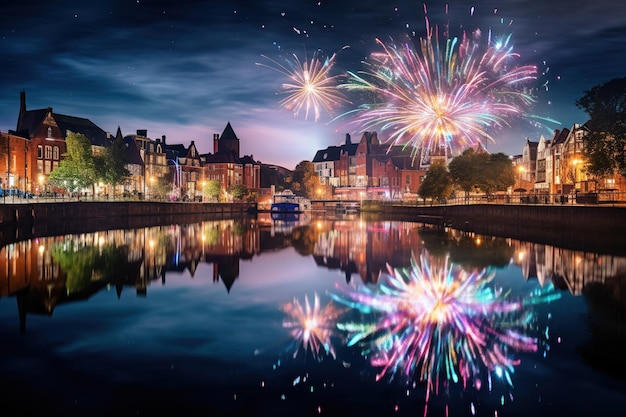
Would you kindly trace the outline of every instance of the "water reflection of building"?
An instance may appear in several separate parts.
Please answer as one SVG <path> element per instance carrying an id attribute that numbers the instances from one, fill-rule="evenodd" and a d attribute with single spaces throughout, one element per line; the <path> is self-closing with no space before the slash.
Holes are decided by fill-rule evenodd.
<path id="1" fill-rule="evenodd" d="M 144 297 L 151 282 L 158 281 L 165 285 L 166 276 L 170 278 L 187 271 L 194 278 L 201 263 L 212 264 L 211 273 L 214 282 L 222 281 L 228 292 L 239 275 L 239 259 L 249 259 L 260 252 L 260 231 L 254 221 L 221 220 L 185 225 L 158 226 L 141 229 L 117 230 L 52 237 L 44 237 L 12 243 L 0 249 L 0 297 L 15 296 L 20 314 L 21 328 L 24 329 L 27 314 L 51 315 L 57 305 L 89 297 L 107 286 L 115 288 L 119 298 L 125 288 L 134 288 L 137 295 Z"/>
<path id="2" fill-rule="evenodd" d="M 542 286 L 550 279 L 557 287 L 568 290 L 574 295 L 581 295 L 587 286 L 597 283 L 604 284 L 613 278 L 626 274 L 626 257 L 620 257 L 559 248 L 552 246 L 528 242 L 510 241 L 515 250 L 514 263 L 521 265 L 523 276 L 527 279 L 536 278 Z"/>
<path id="3" fill-rule="evenodd" d="M 362 281 L 366 283 L 376 283 L 381 272 L 386 270 L 388 264 L 397 267 L 409 266 L 411 251 L 419 251 L 422 244 L 418 231 L 421 226 L 415 223 L 386 221 L 374 222 L 357 222 L 340 220 L 336 221 L 317 221 L 316 226 L 320 231 L 314 250 L 314 257 L 317 264 L 332 269 L 338 269 L 346 274 L 346 281 L 350 282 L 352 273 L 358 273 Z"/>
<path id="4" fill-rule="evenodd" d="M 592 283 L 608 283 L 626 275 L 626 258 L 571 250 L 501 238 L 484 238 L 470 233 L 426 227 L 418 223 L 385 221 L 367 222 L 345 219 L 322 219 L 293 225 L 286 230 L 265 219 L 251 219 L 207 221 L 201 223 L 151 227 L 140 229 L 118 230 L 39 238 L 7 244 L 0 249 L 0 297 L 16 296 L 23 327 L 27 313 L 50 315 L 58 304 L 86 299 L 104 287 L 115 288 L 117 295 L 132 287 L 138 296 L 146 296 L 151 282 L 165 284 L 167 279 L 176 279 L 184 273 L 195 278 L 201 265 L 209 265 L 204 271 L 216 283 L 221 282 L 228 293 L 239 278 L 240 259 L 250 259 L 262 252 L 293 246 L 302 256 L 312 256 L 318 265 L 343 272 L 348 282 L 357 273 L 363 283 L 375 283 L 388 264 L 395 268 L 409 267 L 411 256 L 426 249 L 435 255 L 450 254 L 450 260 L 467 268 L 480 269 L 490 265 L 502 266 L 512 262 L 520 266 L 526 279 L 536 278 L 542 286 L 550 279 L 558 287 L 579 295 Z"/>

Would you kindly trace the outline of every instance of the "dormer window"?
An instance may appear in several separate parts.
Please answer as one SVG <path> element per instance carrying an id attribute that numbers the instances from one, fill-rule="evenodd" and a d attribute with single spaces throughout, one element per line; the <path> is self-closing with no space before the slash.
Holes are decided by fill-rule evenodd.
<path id="1" fill-rule="evenodd" d="M 51 127 L 48 127 L 47 132 L 47 137 L 50 138 L 52 137 L 52 131 Z"/>

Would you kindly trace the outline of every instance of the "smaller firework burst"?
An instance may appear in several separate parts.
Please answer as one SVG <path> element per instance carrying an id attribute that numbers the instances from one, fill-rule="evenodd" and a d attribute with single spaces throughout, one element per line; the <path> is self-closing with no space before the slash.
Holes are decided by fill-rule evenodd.
<path id="1" fill-rule="evenodd" d="M 294 359 L 302 348 L 306 352 L 310 351 L 315 359 L 320 360 L 325 356 L 331 356 L 335 359 L 336 355 L 331 340 L 336 328 L 336 321 L 341 312 L 331 301 L 322 308 L 317 294 L 315 294 L 312 306 L 307 295 L 304 299 L 304 305 L 300 304 L 298 299 L 294 298 L 293 302 L 286 303 L 282 307 L 283 312 L 288 316 L 283 322 L 283 327 L 291 329 L 290 333 L 294 340 L 293 353 Z"/>
<path id="2" fill-rule="evenodd" d="M 341 75 L 332 76 L 330 73 L 336 59 L 337 53 L 326 59 L 322 59 L 317 50 L 310 60 L 301 61 L 295 53 L 292 60 L 287 59 L 284 65 L 266 56 L 262 56 L 275 65 L 256 64 L 276 71 L 286 76 L 289 80 L 282 84 L 282 94 L 286 94 L 285 98 L 280 101 L 280 105 L 293 112 L 296 118 L 304 108 L 305 121 L 313 111 L 316 122 L 319 119 L 323 109 L 330 115 L 335 108 L 343 104 L 348 104 L 349 102 L 337 87 L 338 80 Z"/>

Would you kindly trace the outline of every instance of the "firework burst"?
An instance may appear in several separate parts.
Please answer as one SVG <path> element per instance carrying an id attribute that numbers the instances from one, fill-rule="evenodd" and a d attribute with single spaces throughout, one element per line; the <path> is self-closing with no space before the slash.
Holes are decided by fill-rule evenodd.
<path id="1" fill-rule="evenodd" d="M 256 64 L 276 71 L 286 76 L 289 81 L 282 84 L 282 94 L 286 94 L 285 98 L 280 101 L 280 105 L 293 112 L 296 118 L 304 108 L 305 120 L 307 120 L 311 111 L 315 116 L 315 122 L 319 119 L 323 109 L 330 115 L 337 106 L 350 103 L 336 86 L 341 75 L 331 76 L 330 72 L 335 63 L 336 53 L 329 58 L 322 60 L 317 50 L 311 59 L 302 61 L 294 53 L 293 60 L 286 60 L 286 66 L 266 56 L 261 55 L 275 65 Z"/>
<path id="2" fill-rule="evenodd" d="M 331 301 L 322 308 L 317 294 L 315 294 L 313 304 L 311 305 L 306 295 L 302 306 L 296 297 L 293 302 L 284 304 L 282 307 L 283 312 L 287 314 L 288 318 L 283 321 L 283 327 L 291 329 L 290 333 L 295 343 L 293 357 L 295 358 L 300 350 L 304 349 L 305 353 L 310 351 L 315 359 L 321 360 L 324 355 L 336 357 L 335 352 L 331 343 L 331 338 L 335 331 L 335 325 L 337 317 L 342 313 Z"/>
<path id="3" fill-rule="evenodd" d="M 426 400 L 445 381 L 479 387 L 486 380 L 490 387 L 493 374 L 504 379 L 512 387 L 511 375 L 518 360 L 511 356 L 516 351 L 537 351 L 537 340 L 522 333 L 535 317 L 524 308 L 525 304 L 520 301 L 508 301 L 508 295 L 491 287 L 494 275 L 481 272 L 469 273 L 449 263 L 448 258 L 439 266 L 431 268 L 429 257 L 425 252 L 418 261 L 412 258 L 411 269 L 390 270 L 381 277 L 377 288 L 363 286 L 333 295 L 335 300 L 361 312 L 365 320 L 338 322 L 336 327 L 348 333 L 348 345 L 360 345 L 375 367 L 380 368 L 376 379 L 400 377 L 408 381 L 418 379 L 426 383 Z"/>
<path id="4" fill-rule="evenodd" d="M 533 97 L 524 90 L 525 83 L 536 78 L 536 66 L 515 66 L 512 61 L 519 56 L 513 50 L 509 37 L 493 41 L 490 35 L 485 45 L 480 40 L 480 32 L 476 31 L 472 37 L 450 38 L 444 37 L 440 43 L 437 27 L 431 28 L 426 18 L 426 36 L 419 40 L 419 51 L 410 43 L 397 46 L 393 42 L 385 43 L 377 39 L 383 51 L 372 54 L 366 70 L 357 73 L 349 71 L 350 81 L 340 86 L 344 89 L 368 93 L 374 97 L 376 102 L 364 105 L 346 114 L 355 116 L 354 122 L 366 130 L 380 129 L 389 132 L 389 144 L 410 147 L 413 158 L 426 155 L 441 148 L 455 155 L 467 147 L 485 146 L 488 141 L 494 141 L 492 134 L 493 129 L 507 125 L 511 118 L 523 116 L 525 111 L 534 101 Z"/>

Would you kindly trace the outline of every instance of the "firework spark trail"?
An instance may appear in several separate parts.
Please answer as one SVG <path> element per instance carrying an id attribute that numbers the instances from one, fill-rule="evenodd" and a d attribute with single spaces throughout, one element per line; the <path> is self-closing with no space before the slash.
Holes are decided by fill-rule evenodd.
<path id="1" fill-rule="evenodd" d="M 471 38 L 464 34 L 461 38 L 444 38 L 445 44 L 441 45 L 437 26 L 433 29 L 426 17 L 426 36 L 419 40 L 419 51 L 409 43 L 398 46 L 392 42 L 386 43 L 376 39 L 383 52 L 372 53 L 365 70 L 358 72 L 348 72 L 350 80 L 339 87 L 347 90 L 372 94 L 377 98 L 374 103 L 365 104 L 343 115 L 355 116 L 352 122 L 367 130 L 380 129 L 389 133 L 390 146 L 397 145 L 411 148 L 412 157 L 444 148 L 455 154 L 468 147 L 486 146 L 487 141 L 495 142 L 491 130 L 507 125 L 512 118 L 525 116 L 525 112 L 535 100 L 523 87 L 528 81 L 536 79 L 536 66 L 515 66 L 511 62 L 519 56 L 513 52 L 509 37 L 493 41 L 490 33 L 487 45 L 481 45 L 479 31 Z"/>
<path id="2" fill-rule="evenodd" d="M 336 358 L 335 352 L 331 342 L 331 338 L 335 332 L 337 317 L 341 314 L 342 310 L 337 308 L 331 301 L 322 308 L 317 294 L 315 294 L 312 306 L 305 295 L 304 306 L 300 303 L 298 299 L 294 298 L 293 302 L 284 304 L 282 307 L 283 312 L 288 316 L 283 322 L 283 327 L 292 329 L 290 333 L 295 343 L 293 357 L 295 358 L 300 350 L 304 349 L 305 353 L 310 351 L 315 359 L 320 360 L 326 355 Z"/>
<path id="3" fill-rule="evenodd" d="M 261 56 L 274 63 L 274 66 L 258 63 L 257 65 L 271 69 L 284 75 L 290 80 L 282 84 L 283 91 L 280 93 L 288 95 L 280 101 L 280 105 L 292 111 L 296 118 L 304 108 L 306 121 L 310 112 L 314 112 L 316 123 L 320 117 L 323 109 L 330 115 L 337 106 L 350 103 L 337 87 L 338 81 L 342 75 L 330 75 L 331 70 L 335 63 L 337 53 L 322 61 L 317 50 L 311 59 L 302 61 L 294 53 L 293 60 L 286 60 L 286 66 L 264 55 Z"/>
<path id="4" fill-rule="evenodd" d="M 491 284 L 495 274 L 480 272 L 469 273 L 450 263 L 448 257 L 440 266 L 431 268 L 429 255 L 425 252 L 418 261 L 413 258 L 411 267 L 406 269 L 389 269 L 387 274 L 382 275 L 376 291 L 367 287 L 350 288 L 332 295 L 333 299 L 362 313 L 366 319 L 358 321 L 339 321 L 336 327 L 348 333 L 348 345 L 359 345 L 363 347 L 363 354 L 370 357 L 372 365 L 380 368 L 376 379 L 401 377 L 407 380 L 414 378 L 427 383 L 426 400 L 432 391 L 437 393 L 443 381 L 480 386 L 484 377 L 490 382 L 492 373 L 503 378 L 512 387 L 511 375 L 519 361 L 511 356 L 514 351 L 537 351 L 537 340 L 522 333 L 535 317 L 524 310 L 525 302 L 508 299 L 508 294 L 492 289 Z"/>

